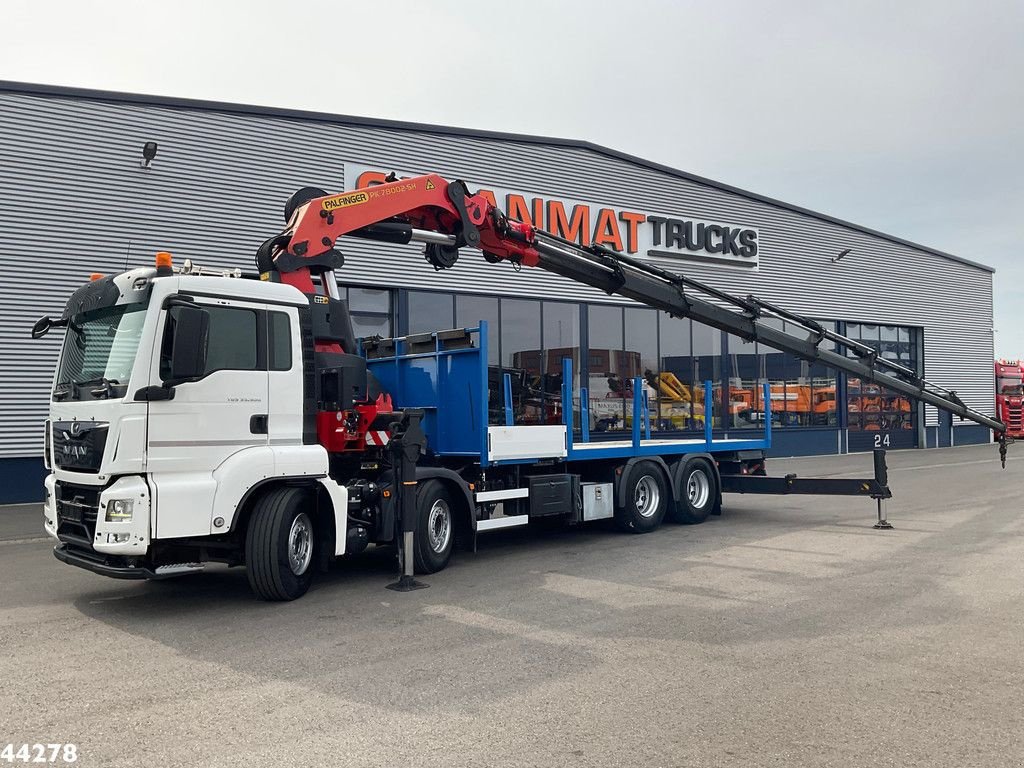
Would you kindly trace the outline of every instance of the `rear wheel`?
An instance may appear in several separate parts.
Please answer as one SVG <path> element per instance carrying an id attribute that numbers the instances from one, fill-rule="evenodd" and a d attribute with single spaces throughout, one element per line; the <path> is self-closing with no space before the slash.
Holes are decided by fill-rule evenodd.
<path id="1" fill-rule="evenodd" d="M 259 598 L 270 601 L 282 601 L 293 600 L 305 594 L 311 584 L 313 573 L 313 559 L 316 543 L 314 526 L 311 512 L 312 497 L 304 488 L 280 487 L 269 492 L 257 501 L 247 530 L 245 555 L 248 578 L 251 587 Z"/>
<path id="2" fill-rule="evenodd" d="M 696 524 L 704 522 L 715 506 L 718 493 L 716 477 L 710 465 L 705 460 L 695 459 L 685 466 L 680 481 L 680 492 L 674 504 L 670 516 L 676 522 L 688 524 Z"/>
<path id="3" fill-rule="evenodd" d="M 430 480 L 420 484 L 417 495 L 417 526 L 414 551 L 415 557 L 415 569 L 417 573 L 434 573 L 446 567 L 452 554 L 455 532 L 454 505 L 444 484 L 435 480 Z"/>
<path id="4" fill-rule="evenodd" d="M 623 530 L 636 533 L 645 533 L 656 529 L 661 523 L 665 514 L 668 497 L 668 489 L 661 469 L 651 461 L 642 461 L 633 465 L 627 477 L 623 501 L 621 505 L 617 504 L 614 515 L 617 526 Z"/>

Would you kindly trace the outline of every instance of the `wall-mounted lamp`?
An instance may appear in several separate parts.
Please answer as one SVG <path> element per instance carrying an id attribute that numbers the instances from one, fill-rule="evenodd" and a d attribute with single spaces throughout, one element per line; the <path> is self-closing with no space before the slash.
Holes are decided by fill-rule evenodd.
<path id="1" fill-rule="evenodd" d="M 158 144 L 151 141 L 144 144 L 142 152 L 143 158 L 140 162 L 140 168 L 148 169 L 157 154 Z"/>
<path id="2" fill-rule="evenodd" d="M 835 256 L 831 258 L 831 262 L 835 263 L 839 261 L 849 254 L 853 250 L 848 248 L 843 250 Z"/>

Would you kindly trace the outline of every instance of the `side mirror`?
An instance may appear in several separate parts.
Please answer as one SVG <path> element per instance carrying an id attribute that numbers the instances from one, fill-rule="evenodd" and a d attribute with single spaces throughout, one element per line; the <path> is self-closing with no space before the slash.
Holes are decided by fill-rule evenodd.
<path id="1" fill-rule="evenodd" d="M 173 332 L 170 369 L 170 381 L 163 382 L 165 386 L 171 386 L 201 377 L 205 372 L 208 346 L 209 314 L 206 310 L 189 306 L 177 306 Z"/>
<path id="2" fill-rule="evenodd" d="M 42 316 L 33 326 L 31 332 L 31 338 L 36 339 L 41 338 L 47 334 L 52 327 L 63 327 L 67 325 L 67 321 L 61 320 L 54 321 L 49 316 Z"/>

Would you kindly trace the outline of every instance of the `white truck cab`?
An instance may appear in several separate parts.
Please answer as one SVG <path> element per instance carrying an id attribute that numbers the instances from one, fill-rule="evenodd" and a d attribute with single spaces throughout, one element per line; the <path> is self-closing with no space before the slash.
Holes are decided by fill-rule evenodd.
<path id="1" fill-rule="evenodd" d="M 344 532 L 346 490 L 328 478 L 328 451 L 304 433 L 304 379 L 300 312 L 309 308 L 308 298 L 294 287 L 271 282 L 188 274 L 159 274 L 157 268 L 143 268 L 92 280 L 73 295 L 61 319 L 37 323 L 37 336 L 55 325 L 66 327 L 65 340 L 53 386 L 46 432 L 45 530 L 59 542 L 55 551 L 59 559 L 112 577 L 153 578 L 197 570 L 205 560 L 239 561 L 239 547 L 231 539 L 248 495 L 271 482 L 302 481 L 322 486 L 331 517 L 339 517 Z M 312 544 L 299 525 L 290 543 L 302 571 L 311 570 Z M 340 535 L 334 554 L 344 553 L 345 535 Z"/>

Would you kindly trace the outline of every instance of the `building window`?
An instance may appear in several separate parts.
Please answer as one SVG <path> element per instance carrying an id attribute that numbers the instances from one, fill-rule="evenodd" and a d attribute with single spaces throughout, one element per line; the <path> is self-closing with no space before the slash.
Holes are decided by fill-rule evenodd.
<path id="1" fill-rule="evenodd" d="M 658 334 L 658 314 L 656 310 L 644 308 L 626 307 L 624 311 L 624 380 L 629 383 L 626 388 L 627 398 L 625 404 L 626 426 L 632 428 L 633 409 L 632 398 L 635 377 L 641 377 L 644 389 L 643 394 L 647 399 L 652 431 L 660 427 L 658 390 L 656 385 L 659 379 Z"/>
<path id="2" fill-rule="evenodd" d="M 340 295 L 348 304 L 354 335 L 357 340 L 377 336 L 389 339 L 393 334 L 392 292 L 387 289 L 369 288 L 358 286 L 339 286 Z"/>
<path id="3" fill-rule="evenodd" d="M 705 423 L 705 382 L 711 380 L 713 389 L 711 422 L 713 428 L 723 428 L 723 423 L 721 402 L 723 381 L 722 364 L 722 331 L 700 323 L 691 323 L 691 335 L 693 370 L 692 384 L 694 417 L 692 428 L 704 429 Z"/>
<path id="4" fill-rule="evenodd" d="M 728 351 L 727 368 L 728 385 L 727 389 L 728 427 L 736 429 L 761 427 L 763 416 L 761 398 L 759 391 L 761 381 L 764 377 L 762 362 L 756 342 L 748 341 L 730 334 L 727 338 Z"/>
<path id="5" fill-rule="evenodd" d="M 625 401 L 627 394 L 628 371 L 638 367 L 638 363 L 628 362 L 635 353 L 624 351 L 623 307 L 619 306 L 599 305 L 589 305 L 588 310 L 588 375 L 587 382 L 589 406 L 590 430 L 599 432 L 624 430 L 626 426 L 625 415 Z M 628 396 L 632 397 L 631 383 Z"/>
<path id="6" fill-rule="evenodd" d="M 481 321 L 486 321 L 488 325 L 488 364 L 492 366 L 500 365 L 500 348 L 499 343 L 500 322 L 499 301 L 492 297 L 487 297 L 464 295 L 457 295 L 455 299 L 456 303 L 456 327 L 469 328 L 478 327 Z"/>
<path id="7" fill-rule="evenodd" d="M 512 383 L 513 414 L 516 424 L 544 424 L 543 406 L 544 400 L 540 382 L 543 374 L 541 339 L 541 302 L 536 300 L 518 299 L 500 299 L 501 320 L 500 339 L 502 372 L 510 375 Z"/>
<path id="8" fill-rule="evenodd" d="M 454 298 L 452 294 L 420 291 L 407 291 L 408 310 L 407 317 L 407 333 L 413 334 L 430 332 L 445 329 L 449 329 L 455 326 L 454 313 Z"/>
<path id="9" fill-rule="evenodd" d="M 566 358 L 572 361 L 573 374 L 572 389 L 572 401 L 574 409 L 574 425 L 579 426 L 580 403 L 579 399 L 580 343 L 580 305 L 571 303 L 544 301 L 542 305 L 542 338 L 543 360 L 542 386 L 544 401 L 544 412 L 545 424 L 559 424 L 563 422 L 562 406 L 563 362 Z"/>
<path id="10" fill-rule="evenodd" d="M 694 402 L 695 363 L 692 354 L 692 322 L 688 319 L 674 318 L 662 311 L 658 316 L 660 354 L 657 372 L 652 383 L 658 393 L 658 428 L 668 430 L 678 430 L 695 429 L 703 425 L 704 411 L 703 400 Z"/>
<path id="11" fill-rule="evenodd" d="M 749 342 L 731 335 L 728 337 L 729 361 L 729 410 L 731 427 L 740 429 L 763 427 L 764 411 L 763 383 L 768 382 L 773 426 L 791 427 L 838 426 L 836 372 L 820 363 L 805 361 L 793 355 L 759 343 Z M 762 324 L 796 337 L 809 335 L 804 327 L 775 318 L 765 318 Z M 827 330 L 835 331 L 836 323 L 829 321 L 817 321 Z M 833 350 L 835 344 L 826 340 L 819 344 L 820 349 Z"/>
<path id="12" fill-rule="evenodd" d="M 916 443 L 917 410 L 909 398 L 886 389 L 873 382 L 865 381 L 851 375 L 847 380 L 847 423 L 850 431 L 860 433 L 885 433 L 897 437 L 897 443 L 879 443 L 879 447 L 908 447 Z M 878 351 L 880 358 L 909 368 L 919 375 L 921 366 L 918 357 L 919 329 L 910 327 L 847 322 L 845 335 Z M 851 450 L 855 449 L 854 438 L 851 434 Z M 862 447 L 859 441 L 855 447 Z"/>

